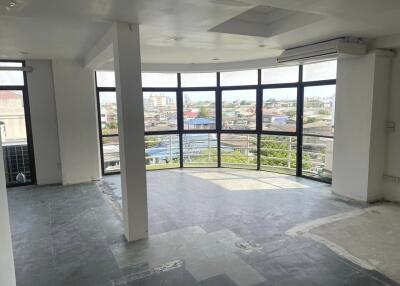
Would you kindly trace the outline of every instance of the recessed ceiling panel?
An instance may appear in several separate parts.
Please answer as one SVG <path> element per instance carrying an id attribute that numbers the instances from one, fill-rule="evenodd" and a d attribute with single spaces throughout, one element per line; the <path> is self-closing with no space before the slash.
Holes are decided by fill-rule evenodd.
<path id="1" fill-rule="evenodd" d="M 324 19 L 325 17 L 321 15 L 285 9 L 266 6 L 257 6 L 253 8 L 209 30 L 209 31 L 214 32 L 262 37 L 268 38 L 292 31 L 297 29 Z"/>

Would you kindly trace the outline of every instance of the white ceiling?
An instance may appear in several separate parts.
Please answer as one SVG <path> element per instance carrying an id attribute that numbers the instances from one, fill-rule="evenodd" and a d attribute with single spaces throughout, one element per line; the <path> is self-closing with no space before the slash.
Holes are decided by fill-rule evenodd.
<path id="1" fill-rule="evenodd" d="M 368 40 L 389 35 L 400 34 L 400 0 L 394 0 L 135 0 L 15 0 L 17 5 L 7 10 L 10 0 L 0 0 L 0 58 L 16 58 L 37 59 L 52 58 L 81 59 L 102 36 L 113 21 L 119 21 L 139 23 L 141 28 L 142 62 L 147 63 L 208 63 L 242 61 L 275 57 L 285 48 L 340 36 L 359 36 Z M 322 19 L 269 37 L 238 35 L 209 31 L 215 27 L 259 5 L 304 12 L 320 15 Z M 260 30 L 260 22 L 254 23 Z"/>

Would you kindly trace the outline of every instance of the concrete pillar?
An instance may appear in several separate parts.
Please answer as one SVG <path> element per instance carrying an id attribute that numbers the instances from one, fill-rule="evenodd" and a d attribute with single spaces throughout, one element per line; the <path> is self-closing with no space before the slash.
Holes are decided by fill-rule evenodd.
<path id="1" fill-rule="evenodd" d="M 334 193 L 350 198 L 358 200 L 372 202 L 383 198 L 383 180 L 385 157 L 386 138 L 385 123 L 387 112 L 390 82 L 391 64 L 392 53 L 378 50 L 371 52 L 365 56 L 344 58 L 338 59 L 338 66 L 335 119 L 335 136 L 333 160 L 333 187 Z"/>
<path id="2" fill-rule="evenodd" d="M 94 78 L 93 70 L 82 67 L 80 62 L 73 60 L 53 60 L 52 66 L 54 82 L 55 98 L 57 117 L 61 166 L 62 183 L 66 185 L 99 180 L 101 176 L 100 165 L 100 158 L 97 113 Z"/>
<path id="3" fill-rule="evenodd" d="M 147 189 L 146 184 L 145 152 L 144 141 L 144 115 L 141 76 L 141 64 L 140 49 L 139 26 L 135 24 L 119 23 L 114 24 L 113 39 L 114 66 L 115 70 L 117 97 L 121 171 L 123 212 L 124 226 L 125 236 L 128 241 L 132 241 L 148 237 Z"/>
<path id="4" fill-rule="evenodd" d="M 29 89 L 30 109 L 32 128 L 33 143 L 35 159 L 37 185 L 57 184 L 62 182 L 61 167 L 57 120 L 56 105 L 54 90 L 52 66 L 51 60 L 27 60 L 26 64 L 33 67 L 33 72 L 26 73 L 27 79 L 27 85 Z"/>
<path id="5" fill-rule="evenodd" d="M 2 143 L 0 134 L 0 285 L 4 285 L 15 286 L 16 284 L 14 263 L 12 246 L 10 225 L 9 218 L 8 205 L 6 185 L 4 165 Z"/>

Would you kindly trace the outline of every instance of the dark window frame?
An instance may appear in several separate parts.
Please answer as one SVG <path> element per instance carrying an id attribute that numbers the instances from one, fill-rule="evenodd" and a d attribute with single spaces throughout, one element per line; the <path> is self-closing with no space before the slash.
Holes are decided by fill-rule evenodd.
<path id="1" fill-rule="evenodd" d="M 31 117 L 29 100 L 29 96 L 27 78 L 26 71 L 22 71 L 24 81 L 24 85 L 0 85 L 0 90 L 21 91 L 23 96 L 24 112 L 26 133 L 27 137 L 27 144 L 29 160 L 30 174 L 31 178 L 30 181 L 22 184 L 15 183 L 6 185 L 7 188 L 12 187 L 17 187 L 21 186 L 34 185 L 37 183 L 36 170 L 34 151 L 32 130 Z M 23 60 L 0 60 L 0 62 L 10 62 L 21 63 L 23 68 L 26 66 L 26 62 Z"/>
<path id="2" fill-rule="evenodd" d="M 299 74 L 298 81 L 293 83 L 262 84 L 262 69 L 257 69 L 258 84 L 254 85 L 232 86 L 221 86 L 220 76 L 222 72 L 216 72 L 217 81 L 217 85 L 213 87 L 181 87 L 181 73 L 177 73 L 178 85 L 176 88 L 167 87 L 165 88 L 160 87 L 154 88 L 146 87 L 141 90 L 144 92 L 150 91 L 161 92 L 176 92 L 177 96 L 177 109 L 178 129 L 173 131 L 146 131 L 144 135 L 179 135 L 180 153 L 180 168 L 184 168 L 183 155 L 183 134 L 217 134 L 217 155 L 218 161 L 216 167 L 204 167 L 207 168 L 221 168 L 221 134 L 231 134 L 256 135 L 257 141 L 257 166 L 256 170 L 261 170 L 261 153 L 261 135 L 291 136 L 296 137 L 297 143 L 297 149 L 296 176 L 302 177 L 326 183 L 331 183 L 331 180 L 328 181 L 303 175 L 302 168 L 302 148 L 303 136 L 309 136 L 303 133 L 304 87 L 331 85 L 336 85 L 336 79 L 316 81 L 303 82 L 303 65 L 299 65 Z M 281 88 L 297 88 L 296 131 L 292 132 L 263 130 L 262 125 L 263 93 L 264 89 L 278 89 Z M 222 91 L 237 90 L 252 90 L 256 90 L 257 101 L 256 104 L 256 129 L 250 130 L 227 130 L 222 128 Z M 183 105 L 183 92 L 187 91 L 215 91 L 216 101 L 216 129 L 194 130 L 184 130 Z M 108 175 L 121 173 L 118 171 L 104 173 L 104 159 L 102 142 L 100 110 L 99 92 L 106 91 L 116 91 L 115 87 L 111 88 L 97 87 L 97 76 L 96 78 L 96 93 L 98 110 L 101 159 L 102 163 L 102 175 Z M 320 137 L 335 138 L 334 137 L 314 135 L 311 136 Z M 184 167 L 188 169 L 193 167 Z"/>

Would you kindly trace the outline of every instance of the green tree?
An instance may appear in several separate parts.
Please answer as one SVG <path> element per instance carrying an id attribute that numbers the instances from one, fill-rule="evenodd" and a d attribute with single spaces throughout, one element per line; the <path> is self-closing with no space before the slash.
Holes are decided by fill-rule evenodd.
<path id="1" fill-rule="evenodd" d="M 329 115 L 332 113 L 328 110 L 324 109 L 321 109 L 317 112 L 321 115 Z"/>
<path id="2" fill-rule="evenodd" d="M 146 149 L 154 147 L 158 145 L 161 141 L 159 137 L 152 137 L 154 138 L 146 136 L 145 137 L 145 147 Z"/>
<path id="3" fill-rule="evenodd" d="M 208 116 L 208 111 L 206 107 L 202 106 L 201 108 L 200 106 L 200 110 L 198 114 L 197 118 L 207 118 Z"/>
<path id="4" fill-rule="evenodd" d="M 317 121 L 317 118 L 313 117 L 308 117 L 310 118 L 305 118 L 304 120 L 304 124 L 313 123 Z"/>

